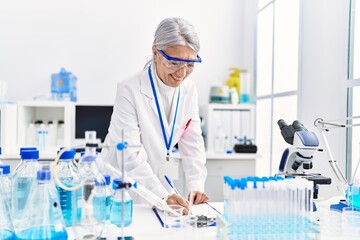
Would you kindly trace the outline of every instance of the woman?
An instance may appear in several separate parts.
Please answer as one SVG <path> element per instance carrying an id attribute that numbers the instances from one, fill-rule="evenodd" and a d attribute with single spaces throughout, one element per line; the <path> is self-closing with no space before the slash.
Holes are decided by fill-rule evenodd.
<path id="1" fill-rule="evenodd" d="M 141 145 L 141 148 L 127 148 L 125 152 L 124 167 L 128 175 L 162 198 L 166 200 L 167 204 L 179 204 L 188 209 L 188 201 L 174 192 L 165 179 L 165 175 L 170 175 L 177 171 L 171 152 L 174 145 L 178 144 L 179 150 L 186 179 L 187 187 L 191 192 L 194 205 L 205 202 L 209 199 L 204 192 L 204 184 L 207 173 L 205 166 L 206 159 L 203 139 L 201 135 L 200 120 L 198 113 L 198 97 L 195 84 L 188 77 L 192 72 L 196 63 L 202 62 L 198 54 L 200 47 L 198 37 L 192 25 L 184 19 L 176 18 L 167 18 L 160 23 L 156 31 L 152 49 L 152 60 L 148 62 L 143 70 L 129 79 L 119 83 L 108 135 L 104 143 L 114 144 L 122 141 L 120 130 L 124 129 L 124 139 L 131 145 Z M 121 166 L 115 149 L 104 149 L 101 154 L 104 160 L 116 166 Z"/>

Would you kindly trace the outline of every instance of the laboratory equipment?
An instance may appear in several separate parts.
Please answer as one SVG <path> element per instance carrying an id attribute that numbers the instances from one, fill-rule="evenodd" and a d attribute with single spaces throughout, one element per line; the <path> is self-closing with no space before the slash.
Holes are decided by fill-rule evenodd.
<path id="1" fill-rule="evenodd" d="M 109 175 L 104 175 L 106 187 L 106 191 L 105 193 L 106 195 L 105 200 L 105 204 L 106 220 L 110 220 L 110 213 L 112 201 L 112 196 L 114 192 L 111 187 L 110 185 L 111 183 L 111 176 Z"/>
<path id="2" fill-rule="evenodd" d="M 65 239 L 68 237 L 64 221 L 59 202 L 59 197 L 56 189 L 51 179 L 51 171 L 46 169 L 37 170 L 37 182 L 31 192 L 28 200 L 26 206 L 27 211 L 23 215 L 21 227 L 17 230 L 17 240 L 40 239 L 54 240 Z"/>
<path id="3" fill-rule="evenodd" d="M 7 175 L 10 173 L 10 169 L 9 165 L 1 165 L 0 168 L 0 239 L 7 240 L 14 240 L 16 239 L 12 222 L 8 195 L 9 193 L 9 188 L 8 183 L 9 184 L 8 180 L 9 180 Z"/>
<path id="4" fill-rule="evenodd" d="M 122 221 L 122 216 L 124 216 L 124 227 L 125 227 L 129 226 L 132 222 L 133 210 L 133 201 L 131 198 L 130 194 L 128 193 L 127 189 L 123 188 L 122 183 L 122 179 L 116 178 L 113 181 L 112 187 L 115 192 L 114 193 L 112 200 L 112 202 L 110 214 L 110 223 L 114 224 L 118 227 L 121 227 Z M 124 209 L 122 209 L 122 202 L 124 202 Z M 122 199 L 122 194 L 124 194 L 124 196 Z M 124 211 L 124 214 L 122 214 L 122 211 Z"/>
<path id="5" fill-rule="evenodd" d="M 100 172 L 97 166 L 96 161 L 97 154 L 96 151 L 97 144 L 96 139 L 96 132 L 92 131 L 85 131 L 85 139 L 86 145 L 84 154 L 79 161 L 79 168 L 80 178 L 82 179 L 81 188 L 82 193 L 81 198 L 78 202 L 78 211 L 81 213 L 73 224 L 74 233 L 78 239 L 95 239 L 101 236 L 101 234 L 105 225 L 105 194 L 102 198 L 98 195 L 106 192 L 105 180 L 103 176 Z M 60 185 L 60 187 L 64 187 Z"/>
<path id="6" fill-rule="evenodd" d="M 7 206 L 10 210 L 11 208 L 11 182 L 10 169 L 10 165 L 8 164 L 0 164 L 0 187 L 2 191 L 1 193 L 3 196 L 4 203 L 8 205 Z"/>
<path id="7" fill-rule="evenodd" d="M 352 123 L 352 120 L 360 118 L 360 116 L 354 116 L 350 117 L 346 117 L 345 119 L 331 120 L 326 120 L 326 121 L 321 118 L 317 118 L 314 122 L 315 128 L 316 126 L 320 134 L 325 145 L 326 151 L 328 155 L 330 165 L 338 180 L 339 187 L 343 191 L 346 198 L 346 205 L 342 201 L 338 204 L 331 205 L 331 208 L 340 210 L 344 207 L 346 207 L 350 204 L 354 202 L 352 198 L 350 202 L 350 198 L 352 191 L 356 191 L 356 185 L 354 189 L 353 186 L 355 182 L 355 178 L 360 162 L 360 157 L 354 171 L 350 177 L 350 181 L 347 180 L 344 175 L 341 171 L 338 165 L 336 160 L 334 158 L 328 142 L 325 133 L 326 132 L 330 131 L 331 128 L 350 128 L 360 126 L 360 123 Z M 346 121 L 346 124 L 338 123 L 342 121 Z"/>
<path id="8" fill-rule="evenodd" d="M 313 186 L 312 182 L 302 178 L 265 177 L 250 176 L 246 178 L 234 179 L 228 176 L 224 176 L 224 212 L 223 216 L 218 216 L 217 221 L 218 230 L 221 229 L 226 237 L 219 239 L 311 239 L 318 234 L 317 225 L 312 219 L 312 192 Z"/>
<path id="9" fill-rule="evenodd" d="M 53 100 L 66 101 L 71 101 L 76 102 L 77 100 L 77 79 L 75 75 L 70 72 L 68 72 L 63 68 L 62 67 L 59 73 L 55 73 L 51 75 L 51 88 L 52 98 Z"/>
<path id="10" fill-rule="evenodd" d="M 308 170 L 312 169 L 313 165 L 313 154 L 317 151 L 322 151 L 322 149 L 318 148 L 319 142 L 317 137 L 314 132 L 308 131 L 299 121 L 295 120 L 291 125 L 287 125 L 283 119 L 279 119 L 278 124 L 282 135 L 285 141 L 289 144 L 293 145 L 293 147 L 289 147 L 285 149 L 283 153 L 280 161 L 278 175 L 288 176 L 293 177 L 300 177 L 305 178 L 313 182 L 314 186 L 314 199 L 318 199 L 318 185 L 323 184 L 331 184 L 331 178 L 325 177 L 318 173 L 307 173 Z"/>
<path id="11" fill-rule="evenodd" d="M 39 162 L 38 164 L 39 154 L 39 150 L 24 150 L 24 148 L 20 150 L 21 160 L 15 169 L 13 173 L 12 180 L 12 205 L 11 203 L 12 211 L 13 222 L 16 232 L 21 223 L 23 223 L 22 219 L 25 208 L 25 206 L 33 186 L 36 181 L 36 175 L 39 168 Z"/>
<path id="12" fill-rule="evenodd" d="M 57 172 L 59 180 L 61 183 L 68 187 L 72 187 L 80 184 L 79 173 L 76 165 L 74 161 L 75 154 L 75 150 L 68 150 L 63 152 L 60 157 L 57 167 Z M 80 199 L 82 193 L 80 189 L 73 191 L 63 189 L 58 185 L 56 185 L 57 190 L 59 195 L 60 204 L 66 227 L 72 226 L 74 219 L 81 213 L 78 213 L 77 204 Z"/>

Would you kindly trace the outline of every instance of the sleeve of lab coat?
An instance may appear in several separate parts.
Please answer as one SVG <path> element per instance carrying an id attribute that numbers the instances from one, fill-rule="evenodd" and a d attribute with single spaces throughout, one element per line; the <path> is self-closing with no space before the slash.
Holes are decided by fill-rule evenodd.
<path id="1" fill-rule="evenodd" d="M 195 191 L 195 190 L 204 192 L 204 184 L 206 179 L 207 173 L 206 166 L 205 168 L 206 159 L 204 142 L 203 138 L 201 134 L 201 124 L 199 116 L 198 101 L 198 95 L 195 86 L 191 94 L 191 106 L 189 106 L 190 114 L 189 118 L 192 118 L 191 122 L 181 138 L 178 143 L 181 157 L 186 179 L 187 186 L 190 191 Z"/>
<path id="2" fill-rule="evenodd" d="M 124 168 L 128 175 L 137 181 L 149 190 L 156 194 L 158 196 L 162 198 L 169 194 L 165 188 L 163 187 L 158 178 L 153 171 L 147 160 L 147 154 L 141 142 L 141 130 L 139 126 L 134 98 L 134 95 L 129 84 L 125 84 L 119 83 L 118 85 L 115 103 L 108 136 L 107 137 L 110 144 L 115 144 L 122 141 L 122 128 L 124 131 L 124 139 L 130 145 L 137 145 L 142 147 L 136 148 L 127 148 L 124 152 Z M 118 167 L 121 166 L 121 152 L 112 149 L 108 151 L 116 151 L 114 152 L 105 154 L 104 158 L 109 157 L 115 157 Z M 110 159 L 107 160 L 110 162 L 115 162 Z"/>

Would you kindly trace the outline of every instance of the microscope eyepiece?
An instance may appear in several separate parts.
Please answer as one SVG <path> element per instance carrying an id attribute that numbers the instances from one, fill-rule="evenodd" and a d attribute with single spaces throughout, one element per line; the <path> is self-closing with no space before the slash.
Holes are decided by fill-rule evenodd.
<path id="1" fill-rule="evenodd" d="M 280 121 L 279 119 L 277 123 L 280 129 L 281 130 L 288 125 L 286 123 L 283 119 L 280 119 Z"/>
<path id="2" fill-rule="evenodd" d="M 308 131 L 304 126 L 304 125 L 297 120 L 295 120 L 292 125 L 294 127 L 295 131 Z"/>

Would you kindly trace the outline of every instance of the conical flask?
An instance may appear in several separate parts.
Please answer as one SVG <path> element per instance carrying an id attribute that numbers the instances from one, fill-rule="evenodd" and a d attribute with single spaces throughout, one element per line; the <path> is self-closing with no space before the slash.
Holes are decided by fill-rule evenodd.
<path id="1" fill-rule="evenodd" d="M 0 239 L 5 240 L 15 240 L 16 238 L 14 232 L 14 230 L 10 213 L 9 202 L 8 195 L 6 187 L 8 187 L 6 182 L 8 180 L 6 175 L 9 173 L 10 169 L 9 165 L 7 165 L 3 164 L 0 168 Z"/>
<path id="2" fill-rule="evenodd" d="M 17 240 L 26 240 L 30 239 L 37 240 L 54 240 L 67 239 L 68 236 L 66 230 L 60 206 L 58 194 L 53 181 L 51 179 L 51 172 L 45 168 L 37 172 L 37 183 L 34 187 L 30 195 L 25 207 L 27 210 L 24 215 L 22 227 L 17 233 Z"/>
<path id="3" fill-rule="evenodd" d="M 105 212 L 106 206 L 106 196 L 104 195 L 100 198 L 98 197 L 100 193 L 106 193 L 106 182 L 103 176 L 100 172 L 96 164 L 96 131 L 86 131 L 85 134 L 86 145 L 84 154 L 79 161 L 79 171 L 83 186 L 82 187 L 82 193 L 81 198 L 78 202 L 78 212 L 80 212 L 79 218 L 73 223 L 73 228 L 76 238 L 80 240 L 85 239 L 96 239 L 100 237 L 105 225 L 106 216 Z M 97 212 L 93 211 L 100 211 L 103 213 Z"/>

